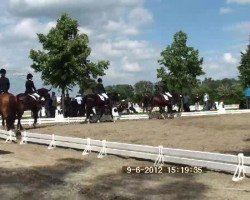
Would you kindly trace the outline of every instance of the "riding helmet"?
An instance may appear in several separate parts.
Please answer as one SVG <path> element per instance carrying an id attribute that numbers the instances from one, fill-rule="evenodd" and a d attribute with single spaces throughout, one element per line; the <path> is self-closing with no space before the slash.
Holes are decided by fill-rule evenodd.
<path id="1" fill-rule="evenodd" d="M 102 81 L 101 77 L 100 79 L 99 77 L 97 81 L 99 82 L 97 83 L 99 83 L 103 82 Z"/>
<path id="2" fill-rule="evenodd" d="M 0 74 L 6 74 L 6 70 L 2 68 L 0 71 Z"/>
<path id="3" fill-rule="evenodd" d="M 27 75 L 27 79 L 29 79 L 33 77 L 34 76 L 30 73 L 28 74 Z"/>

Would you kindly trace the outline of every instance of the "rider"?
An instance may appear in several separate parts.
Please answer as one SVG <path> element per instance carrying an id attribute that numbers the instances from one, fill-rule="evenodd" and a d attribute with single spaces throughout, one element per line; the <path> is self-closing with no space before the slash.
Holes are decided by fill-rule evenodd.
<path id="1" fill-rule="evenodd" d="M 27 80 L 25 84 L 26 89 L 25 93 L 30 95 L 33 96 L 38 100 L 40 96 L 38 96 L 40 95 L 36 93 L 36 89 L 32 80 L 33 76 L 30 72 L 28 75 L 27 73 Z"/>
<path id="2" fill-rule="evenodd" d="M 10 89 L 10 84 L 9 79 L 5 77 L 6 73 L 6 70 L 5 69 L 1 69 L 0 72 L 1 75 L 0 80 L 0 93 L 8 93 L 9 87 Z"/>
<path id="3" fill-rule="evenodd" d="M 102 98 L 103 96 L 106 101 L 108 98 L 107 93 L 106 95 L 106 91 L 102 83 L 102 79 L 100 78 L 98 78 L 97 82 L 98 82 L 96 86 L 96 93 L 102 96 Z"/>

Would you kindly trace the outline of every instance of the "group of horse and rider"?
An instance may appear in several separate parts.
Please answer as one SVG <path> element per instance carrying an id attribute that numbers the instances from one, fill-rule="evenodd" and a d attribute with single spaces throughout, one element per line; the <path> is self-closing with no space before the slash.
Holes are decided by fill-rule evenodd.
<path id="1" fill-rule="evenodd" d="M 0 113 L 2 117 L 2 125 L 5 126 L 5 120 L 6 122 L 6 126 L 7 130 L 13 129 L 14 125 L 15 119 L 18 119 L 17 129 L 22 129 L 21 120 L 23 114 L 25 110 L 31 110 L 33 114 L 34 120 L 34 125 L 36 124 L 38 116 L 38 112 L 41 108 L 42 104 L 41 98 L 47 99 L 48 95 L 48 90 L 44 88 L 37 90 L 32 79 L 33 77 L 32 73 L 27 74 L 27 79 L 25 83 L 25 92 L 20 94 L 16 96 L 8 92 L 10 88 L 10 82 L 8 78 L 6 76 L 6 70 L 1 68 L 0 73 L 1 74 L 0 81 Z"/>
<path id="2" fill-rule="evenodd" d="M 0 113 L 2 116 L 2 124 L 6 119 L 6 126 L 8 130 L 14 127 L 14 123 L 15 119 L 18 119 L 17 129 L 22 129 L 21 118 L 25 110 L 31 110 L 33 114 L 34 120 L 34 127 L 37 122 L 38 113 L 41 108 L 50 97 L 48 89 L 42 88 L 37 90 L 32 79 L 33 79 L 33 75 L 31 73 L 27 74 L 27 79 L 25 83 L 25 92 L 20 94 L 16 96 L 8 92 L 10 85 L 9 79 L 6 76 L 6 70 L 1 68 L 0 73 L 1 74 L 0 81 Z M 101 121 L 100 120 L 104 113 L 109 115 L 113 118 L 112 110 L 114 107 L 121 108 L 124 102 L 120 100 L 119 95 L 117 92 L 107 93 L 103 85 L 103 82 L 101 78 L 98 78 L 94 93 L 90 93 L 83 97 L 82 102 L 83 108 L 86 115 L 86 121 L 89 122 L 91 114 L 95 114 L 98 116 L 97 121 Z M 178 104 L 180 109 L 180 95 L 174 93 L 170 94 L 168 90 L 161 90 L 159 94 L 153 96 L 145 95 L 143 101 L 144 108 L 145 108 L 151 112 L 154 107 L 159 107 L 161 111 L 161 109 L 167 107 L 169 112 L 172 112 L 172 104 Z"/>

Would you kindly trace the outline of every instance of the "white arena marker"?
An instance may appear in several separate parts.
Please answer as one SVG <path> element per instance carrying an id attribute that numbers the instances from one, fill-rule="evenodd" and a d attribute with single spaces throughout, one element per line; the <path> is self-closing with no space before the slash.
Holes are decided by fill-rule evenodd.
<path id="1" fill-rule="evenodd" d="M 55 137 L 53 133 L 52 136 L 52 140 L 49 145 L 48 149 L 51 150 L 49 149 L 54 149 L 56 146 L 55 141 Z"/>
<path id="2" fill-rule="evenodd" d="M 107 155 L 106 142 L 106 140 L 102 140 L 102 148 L 98 156 L 98 158 L 102 158 Z"/>
<path id="3" fill-rule="evenodd" d="M 82 154 L 82 155 L 86 155 L 90 153 L 92 149 L 91 148 L 91 142 L 90 144 L 91 140 L 90 138 L 87 138 L 87 144 Z"/>
<path id="4" fill-rule="evenodd" d="M 26 144 L 27 142 L 27 135 L 25 130 L 22 134 L 21 132 L 22 138 L 20 144 Z"/>
<path id="5" fill-rule="evenodd" d="M 244 157 L 243 153 L 239 153 L 238 156 L 238 160 L 239 162 L 233 177 L 232 180 L 235 182 L 239 182 L 237 181 L 243 180 L 243 179 L 245 176 L 244 161 Z"/>
<path id="6" fill-rule="evenodd" d="M 164 161 L 163 150 L 163 146 L 159 146 L 158 149 L 159 147 L 159 153 L 156 160 L 155 161 L 154 166 L 160 166 L 164 165 Z"/>

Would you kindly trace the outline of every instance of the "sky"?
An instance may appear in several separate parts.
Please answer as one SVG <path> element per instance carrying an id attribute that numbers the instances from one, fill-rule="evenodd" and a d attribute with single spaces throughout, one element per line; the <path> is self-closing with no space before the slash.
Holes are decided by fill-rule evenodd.
<path id="1" fill-rule="evenodd" d="M 237 66 L 239 65 L 241 52 L 244 52 L 249 42 L 250 26 L 250 0 L 104 0 L 24 0 L 2 0 L 0 6 L 0 67 L 6 69 L 11 83 L 10 92 L 16 94 L 24 91 L 26 73 L 30 72 L 34 74 L 34 82 L 38 88 L 44 85 L 39 73 L 34 73 L 30 66 L 32 62 L 29 56 L 30 49 L 41 49 L 36 33 L 46 33 L 56 24 L 56 20 L 65 12 L 78 21 L 80 33 L 84 33 L 89 36 L 91 51 L 90 61 L 109 60 L 110 65 L 103 79 L 104 85 L 119 84 L 133 84 L 141 80 L 157 81 L 156 69 L 160 67 L 157 61 L 160 59 L 160 52 L 173 42 L 173 35 L 181 30 L 188 34 L 188 46 L 192 46 L 199 51 L 200 55 L 204 60 L 202 67 L 206 75 L 200 78 L 210 77 L 214 79 L 231 78 L 237 78 L 238 74 Z"/>

